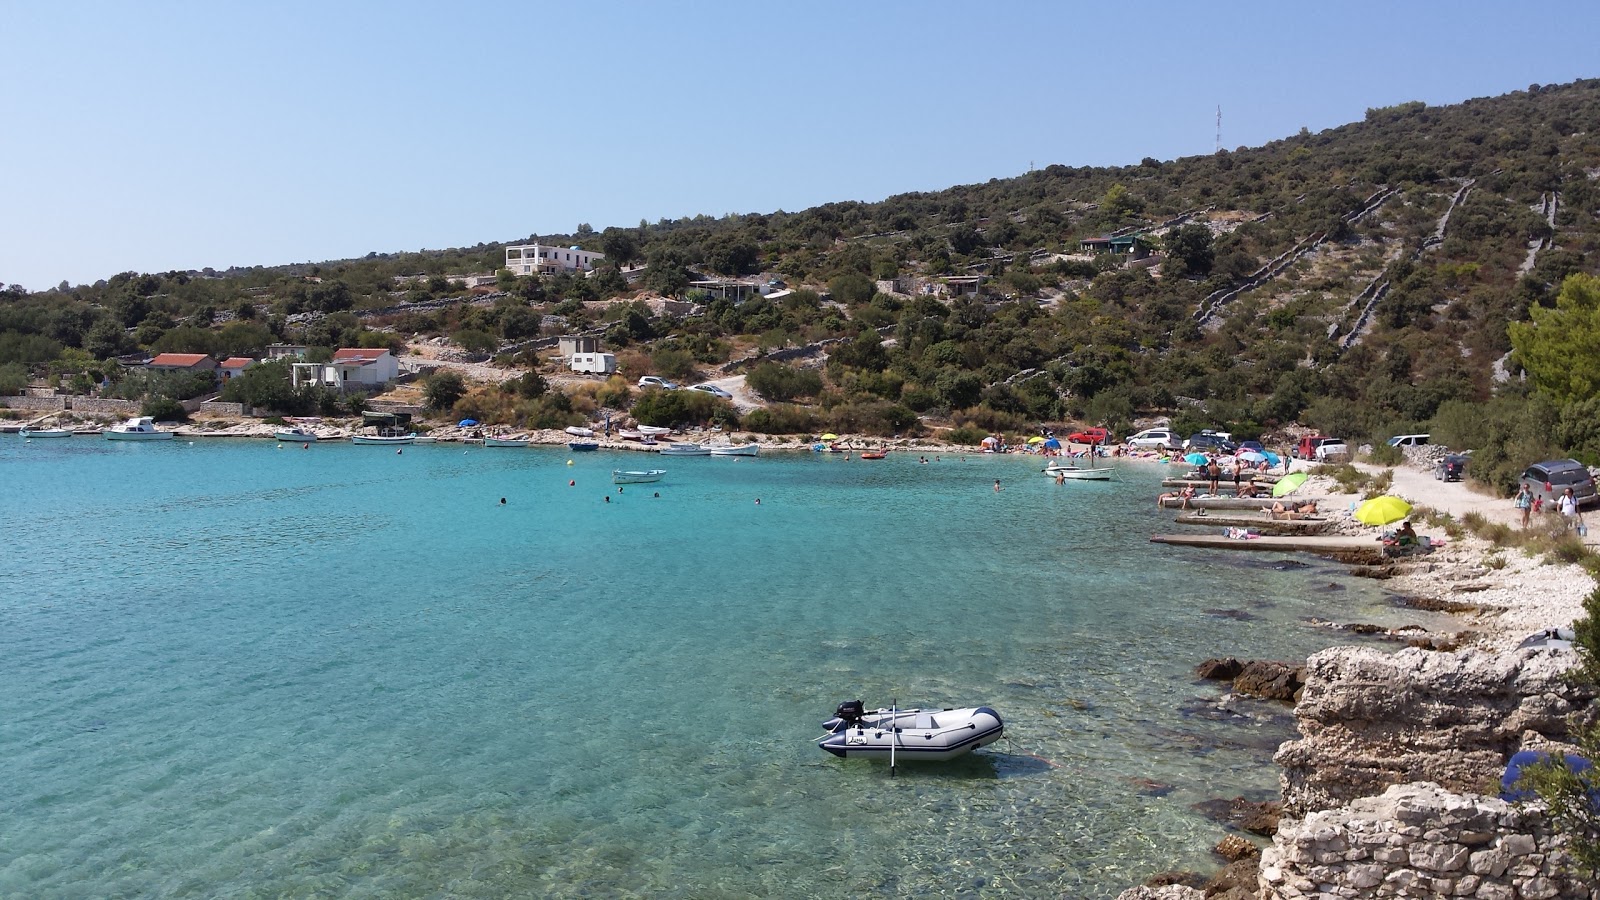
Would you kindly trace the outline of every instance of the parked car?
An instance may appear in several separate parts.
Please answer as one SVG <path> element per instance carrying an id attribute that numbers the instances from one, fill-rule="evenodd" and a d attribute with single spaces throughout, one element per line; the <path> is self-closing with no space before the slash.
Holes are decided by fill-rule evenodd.
<path id="1" fill-rule="evenodd" d="M 1100 427 L 1090 427 L 1069 435 L 1067 440 L 1072 443 L 1091 444 L 1108 444 L 1111 440 L 1111 434 L 1107 429 Z"/>
<path id="2" fill-rule="evenodd" d="M 678 388 L 677 384 L 668 380 L 655 376 L 647 376 L 640 377 L 636 385 L 642 389 L 652 387 L 667 390 L 674 390 Z"/>
<path id="3" fill-rule="evenodd" d="M 1342 439 L 1327 437 L 1319 435 L 1308 435 L 1302 437 L 1291 452 L 1294 457 L 1301 459 L 1318 459 L 1317 450 L 1323 443 L 1337 443 L 1344 446 Z"/>
<path id="4" fill-rule="evenodd" d="M 1144 449 L 1167 449 L 1176 450 L 1182 448 L 1182 441 L 1177 434 L 1167 429 L 1154 428 L 1142 431 L 1129 438 L 1127 443 L 1130 447 Z"/>
<path id="5" fill-rule="evenodd" d="M 705 393 L 725 399 L 732 399 L 733 395 L 722 388 L 715 385 L 702 383 L 692 386 L 689 390 Z"/>
<path id="6" fill-rule="evenodd" d="M 1419 446 L 1428 444 L 1430 441 L 1430 434 L 1410 434 L 1406 435 L 1399 435 L 1389 438 L 1386 443 L 1391 447 L 1410 446 Z"/>
<path id="7" fill-rule="evenodd" d="M 1435 478 L 1442 481 L 1458 481 L 1463 480 L 1468 457 L 1460 454 L 1451 454 L 1444 457 L 1436 464 L 1434 472 Z"/>
<path id="8" fill-rule="evenodd" d="M 1323 439 L 1313 452 L 1313 458 L 1319 462 L 1343 460 L 1350 456 L 1349 448 L 1342 440 L 1334 438 Z"/>
<path id="9" fill-rule="evenodd" d="M 1183 449 L 1189 452 L 1217 452 L 1227 454 L 1235 453 L 1238 447 L 1222 433 L 1210 431 L 1204 431 L 1190 436 Z"/>
<path id="10" fill-rule="evenodd" d="M 1527 487 L 1535 499 L 1542 498 L 1546 504 L 1553 504 L 1569 487 L 1573 489 L 1579 507 L 1594 503 L 1597 498 L 1596 482 L 1584 465 L 1573 459 L 1561 459 L 1536 463 L 1526 468 L 1520 482 Z"/>

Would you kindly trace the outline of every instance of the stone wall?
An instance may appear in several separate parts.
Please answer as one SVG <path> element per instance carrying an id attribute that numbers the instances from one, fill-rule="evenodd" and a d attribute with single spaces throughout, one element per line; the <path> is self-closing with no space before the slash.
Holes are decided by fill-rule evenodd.
<path id="1" fill-rule="evenodd" d="M 65 397 L 5 396 L 0 396 L 0 407 L 42 411 L 53 411 L 65 409 Z"/>
<path id="2" fill-rule="evenodd" d="M 250 410 L 244 404 L 219 401 L 214 400 L 202 403 L 199 408 L 200 412 L 205 414 L 239 418 L 251 415 Z"/>
<path id="3" fill-rule="evenodd" d="M 141 404 L 137 401 L 81 397 L 72 397 L 71 409 L 76 412 L 89 414 L 131 416 L 138 414 Z"/>
<path id="4" fill-rule="evenodd" d="M 1358 798 L 1375 795 L 1396 784 L 1430 780 L 1452 790 L 1477 791 L 1497 782 L 1508 758 L 1520 748 L 1527 731 L 1561 741 L 1568 736 L 1567 716 L 1590 699 L 1563 677 L 1575 660 L 1571 650 L 1530 649 L 1496 655 L 1476 650 L 1445 653 L 1409 648 L 1391 654 L 1375 648 L 1342 647 L 1319 652 L 1307 660 L 1304 692 L 1294 711 L 1302 738 L 1283 744 L 1275 757 L 1282 769 L 1282 796 L 1285 814 L 1296 818 Z"/>
<path id="5" fill-rule="evenodd" d="M 1393 786 L 1379 796 L 1359 799 L 1341 807 L 1311 813 L 1302 820 L 1285 820 L 1262 857 L 1258 889 L 1261 900 L 1299 900 L 1303 898 L 1469 897 L 1493 900 L 1568 898 L 1600 900 L 1600 889 L 1566 873 L 1569 857 L 1556 845 L 1538 805 L 1515 806 L 1497 798 L 1451 793 L 1429 782 Z"/>

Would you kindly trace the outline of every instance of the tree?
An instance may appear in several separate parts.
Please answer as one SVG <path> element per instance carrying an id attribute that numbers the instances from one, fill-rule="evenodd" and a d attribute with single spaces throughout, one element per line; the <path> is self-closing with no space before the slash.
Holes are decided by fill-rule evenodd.
<path id="1" fill-rule="evenodd" d="M 452 336 L 452 340 L 464 349 L 471 353 L 484 354 L 493 352 L 499 345 L 498 340 L 492 335 L 484 331 L 476 329 L 465 329 L 455 332 Z"/>
<path id="2" fill-rule="evenodd" d="M 638 257 L 639 246 L 634 231 L 612 227 L 603 232 L 600 239 L 600 247 L 607 260 L 619 267 L 625 266 Z"/>
<path id="3" fill-rule="evenodd" d="M 836 276 L 829 281 L 828 288 L 834 300 L 852 306 L 867 302 L 875 292 L 875 287 L 872 281 L 862 274 L 852 272 Z"/>
<path id="4" fill-rule="evenodd" d="M 221 399 L 227 402 L 241 403 L 260 409 L 284 413 L 296 413 L 309 406 L 309 400 L 295 393 L 291 383 L 289 362 L 282 360 L 273 360 L 252 366 L 227 381 L 223 386 Z"/>
<path id="5" fill-rule="evenodd" d="M 1524 368 L 1536 389 L 1558 403 L 1585 399 L 1600 392 L 1600 277 L 1578 273 L 1568 276 L 1563 283 L 1554 308 L 1534 306 L 1529 309 L 1530 322 L 1509 322 L 1508 330 L 1517 361 Z"/>
<path id="6" fill-rule="evenodd" d="M 1165 273 L 1175 275 L 1185 275 L 1201 277 L 1210 274 L 1214 261 L 1213 237 L 1208 227 L 1198 224 L 1189 224 L 1172 230 L 1165 237 L 1164 244 L 1167 260 L 1163 267 Z"/>
<path id="7" fill-rule="evenodd" d="M 427 404 L 430 408 L 441 412 L 451 410 L 466 392 L 466 385 L 461 375 L 453 369 L 439 369 L 424 380 L 423 391 Z"/>

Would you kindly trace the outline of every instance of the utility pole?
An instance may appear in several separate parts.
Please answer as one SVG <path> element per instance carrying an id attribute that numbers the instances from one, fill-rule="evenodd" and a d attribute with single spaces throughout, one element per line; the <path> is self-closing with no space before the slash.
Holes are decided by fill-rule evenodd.
<path id="1" fill-rule="evenodd" d="M 1219 103 L 1216 113 L 1216 131 L 1215 152 L 1220 152 L 1221 148 L 1222 120 L 1222 111 Z"/>

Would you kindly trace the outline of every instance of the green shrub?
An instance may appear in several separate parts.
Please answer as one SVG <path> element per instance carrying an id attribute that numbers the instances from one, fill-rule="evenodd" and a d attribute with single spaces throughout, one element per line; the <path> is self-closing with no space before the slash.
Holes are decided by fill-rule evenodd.
<path id="1" fill-rule="evenodd" d="M 180 422 L 188 420 L 188 414 L 180 401 L 169 397 L 153 397 L 146 400 L 141 406 L 141 415 L 148 416 L 157 421 L 176 421 Z"/>
<path id="2" fill-rule="evenodd" d="M 1376 442 L 1366 459 L 1372 464 L 1388 466 L 1395 466 L 1404 463 L 1404 454 L 1399 447 L 1390 446 L 1385 442 Z"/>
<path id="3" fill-rule="evenodd" d="M 983 429 L 967 425 L 951 429 L 943 434 L 943 439 L 952 444 L 978 446 L 984 438 L 988 436 L 989 432 Z"/>
<path id="4" fill-rule="evenodd" d="M 752 369 L 746 376 L 746 383 L 753 390 L 767 400 L 782 402 L 801 397 L 814 397 L 822 391 L 822 377 L 816 370 L 795 368 L 771 362 L 763 362 Z"/>
<path id="5" fill-rule="evenodd" d="M 808 408 L 785 404 L 776 404 L 766 408 L 753 410 L 743 418 L 742 427 L 749 430 L 769 434 L 810 434 L 817 430 L 819 422 L 816 412 Z"/>
<path id="6" fill-rule="evenodd" d="M 712 421 L 719 409 L 731 409 L 725 400 L 699 391 L 679 390 L 652 390 L 644 392 L 635 402 L 631 411 L 635 419 L 642 424 L 665 427 Z"/>

